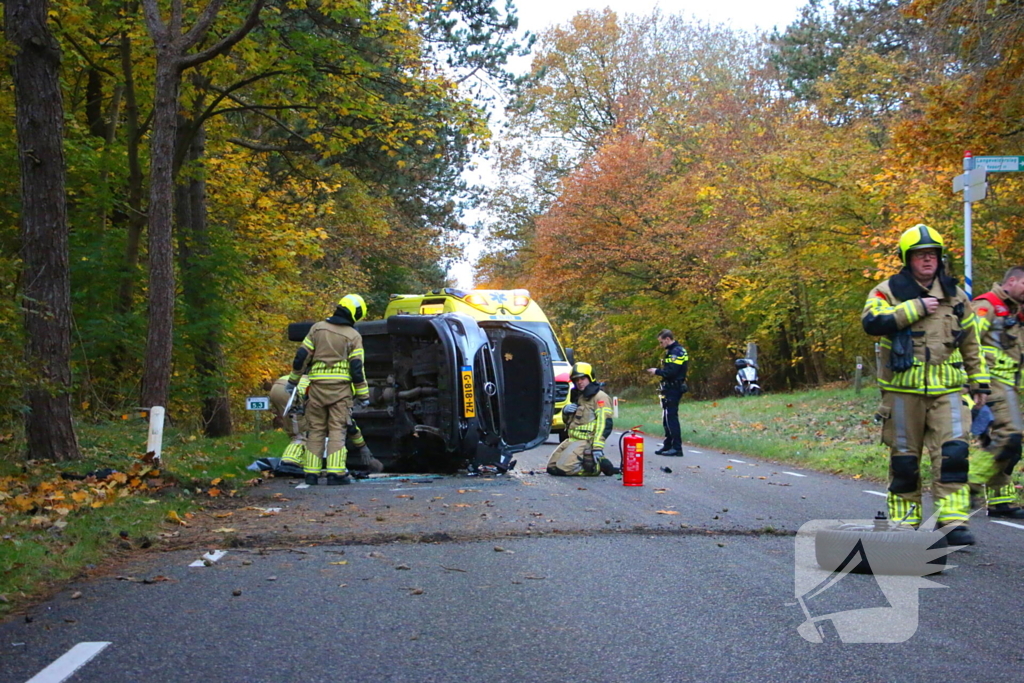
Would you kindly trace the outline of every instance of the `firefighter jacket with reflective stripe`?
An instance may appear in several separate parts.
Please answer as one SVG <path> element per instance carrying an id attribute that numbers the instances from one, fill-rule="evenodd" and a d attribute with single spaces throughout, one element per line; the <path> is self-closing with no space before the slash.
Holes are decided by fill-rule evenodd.
<path id="1" fill-rule="evenodd" d="M 927 290 L 913 279 L 908 268 L 872 289 L 862 312 L 862 326 L 868 334 L 882 336 L 881 345 L 883 366 L 879 384 L 883 390 L 926 395 L 940 395 L 959 391 L 969 382 L 972 391 L 987 388 L 990 378 L 981 348 L 978 324 L 967 296 L 952 279 L 940 273 Z M 893 371 L 894 345 L 898 340 L 908 345 L 907 369 Z M 922 296 L 937 298 L 939 305 L 935 312 L 927 315 Z M 901 337 L 896 334 L 909 328 L 909 336 Z"/>
<path id="2" fill-rule="evenodd" d="M 1024 307 L 1018 302 L 1008 296 L 999 284 L 992 286 L 991 291 L 976 298 L 972 303 L 978 321 L 982 347 L 991 376 L 1011 387 L 1022 388 L 1021 363 L 1024 352 Z"/>
<path id="3" fill-rule="evenodd" d="M 368 397 L 369 393 L 365 378 L 363 365 L 364 353 L 361 335 L 349 324 L 342 323 L 336 318 L 330 318 L 313 325 L 297 353 L 290 378 L 296 380 L 307 365 L 309 381 L 320 384 L 351 384 L 353 392 L 357 398 Z"/>
<path id="4" fill-rule="evenodd" d="M 611 404 L 611 399 L 602 389 L 602 385 L 593 381 L 585 387 L 582 392 L 577 392 L 574 388 L 571 402 L 577 404 L 577 411 L 571 415 L 563 415 L 567 429 L 568 438 L 572 440 L 581 440 L 590 441 L 592 450 L 603 450 L 607 438 L 611 433 L 613 426 Z"/>
<path id="5" fill-rule="evenodd" d="M 662 378 L 661 389 L 681 389 L 686 379 L 689 358 L 686 350 L 678 342 L 676 340 L 666 348 L 662 363 L 662 368 L 656 370 L 655 374 Z"/>

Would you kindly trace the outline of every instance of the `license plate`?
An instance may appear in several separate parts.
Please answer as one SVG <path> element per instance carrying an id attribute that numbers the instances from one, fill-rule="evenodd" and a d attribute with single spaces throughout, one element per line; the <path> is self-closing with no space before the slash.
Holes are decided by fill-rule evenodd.
<path id="1" fill-rule="evenodd" d="M 462 394 L 463 398 L 463 413 L 464 417 L 469 418 L 475 417 L 475 402 L 473 378 L 473 374 L 471 366 L 462 366 L 461 369 Z"/>
<path id="2" fill-rule="evenodd" d="M 437 304 L 431 304 L 421 305 L 420 310 L 421 315 L 435 315 L 440 314 L 444 312 L 444 303 L 439 303 Z"/>

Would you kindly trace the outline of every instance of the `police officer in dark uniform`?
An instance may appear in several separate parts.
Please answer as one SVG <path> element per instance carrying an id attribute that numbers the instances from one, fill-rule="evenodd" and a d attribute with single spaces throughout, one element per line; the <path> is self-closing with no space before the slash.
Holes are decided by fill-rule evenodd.
<path id="1" fill-rule="evenodd" d="M 689 358 L 687 352 L 675 339 L 671 330 L 663 329 L 658 335 L 658 343 L 666 351 L 660 368 L 647 368 L 649 374 L 661 377 L 661 389 L 665 442 L 655 454 L 669 456 L 682 456 L 681 433 L 678 416 L 678 405 L 682 396 L 688 389 L 686 379 Z"/>

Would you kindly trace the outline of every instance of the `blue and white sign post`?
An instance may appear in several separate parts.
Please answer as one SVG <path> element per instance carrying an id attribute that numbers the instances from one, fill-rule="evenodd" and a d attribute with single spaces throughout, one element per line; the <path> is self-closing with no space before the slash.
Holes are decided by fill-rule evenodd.
<path id="1" fill-rule="evenodd" d="M 972 203 L 987 198 L 987 172 L 1015 172 L 1024 170 L 1024 156 L 1006 156 L 974 157 L 968 150 L 964 155 L 963 166 L 965 173 L 953 179 L 953 192 L 963 192 L 964 210 L 965 292 L 972 297 Z"/>

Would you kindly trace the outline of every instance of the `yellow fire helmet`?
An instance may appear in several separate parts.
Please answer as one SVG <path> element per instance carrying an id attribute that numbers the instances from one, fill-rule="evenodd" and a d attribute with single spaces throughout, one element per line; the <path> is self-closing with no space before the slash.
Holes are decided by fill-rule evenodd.
<path id="1" fill-rule="evenodd" d="M 592 383 L 595 379 L 592 367 L 589 363 L 583 362 L 577 362 L 572 367 L 570 375 L 570 380 L 573 380 L 579 377 L 586 376 Z"/>
<path id="2" fill-rule="evenodd" d="M 367 310 L 366 304 L 363 298 L 357 294 L 347 294 L 338 301 L 338 307 L 348 311 L 354 323 L 365 317 Z"/>
<path id="3" fill-rule="evenodd" d="M 902 233 L 899 243 L 899 254 L 904 265 L 908 265 L 908 253 L 914 250 L 930 248 L 940 250 L 940 259 L 944 246 L 943 239 L 937 231 L 923 224 L 918 224 Z"/>

